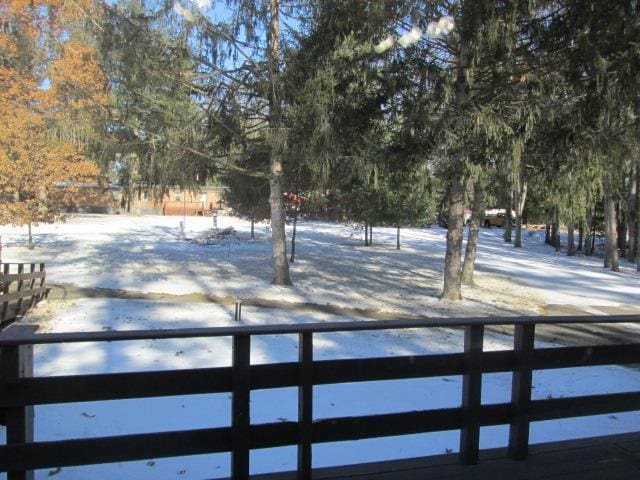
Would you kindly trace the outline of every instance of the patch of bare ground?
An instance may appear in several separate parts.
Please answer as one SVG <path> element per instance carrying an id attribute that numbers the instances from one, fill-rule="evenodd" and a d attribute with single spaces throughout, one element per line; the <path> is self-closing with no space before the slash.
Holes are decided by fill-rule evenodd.
<path id="1" fill-rule="evenodd" d="M 23 318 L 20 323 L 39 325 L 38 333 L 44 333 L 49 332 L 53 330 L 53 324 L 62 312 L 69 310 L 75 307 L 75 303 L 73 300 L 63 299 L 48 299 L 39 303 L 36 307 L 29 310 Z"/>
<path id="2" fill-rule="evenodd" d="M 519 312 L 524 315 L 538 315 L 542 314 L 545 306 L 545 302 L 539 294 L 536 289 L 519 284 L 511 278 L 484 273 L 479 274 L 475 273 L 475 280 L 476 285 L 473 287 L 466 287 L 463 291 L 465 299 L 481 302 L 487 302 L 501 308 L 506 308 L 510 310 Z"/>

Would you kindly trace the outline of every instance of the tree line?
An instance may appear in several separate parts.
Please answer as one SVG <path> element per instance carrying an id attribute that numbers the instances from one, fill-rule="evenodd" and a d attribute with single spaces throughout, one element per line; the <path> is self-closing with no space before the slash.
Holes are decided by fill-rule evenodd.
<path id="1" fill-rule="evenodd" d="M 567 228 L 567 254 L 593 254 L 594 237 L 603 230 L 605 241 L 604 267 L 619 270 L 620 255 L 638 261 L 638 145 L 640 97 L 640 17 L 636 0 L 314 0 L 229 0 L 224 8 L 208 0 L 157 1 L 127 0 L 108 2 L 74 1 L 73 28 L 51 31 L 52 51 L 62 52 L 65 44 L 76 40 L 87 49 L 81 58 L 96 62 L 94 78 L 107 96 L 95 100 L 96 114 L 83 113 L 81 125 L 90 132 L 74 143 L 83 155 L 104 167 L 115 168 L 128 196 L 142 190 L 163 194 L 170 186 L 194 187 L 212 179 L 229 186 L 229 201 L 249 219 L 270 218 L 273 238 L 273 283 L 291 284 L 285 239 L 285 192 L 305 199 L 302 207 L 310 214 L 364 223 L 367 245 L 374 225 L 401 226 L 428 224 L 437 216 L 448 227 L 442 298 L 459 300 L 463 283 L 472 284 L 477 241 L 485 207 L 501 207 L 506 213 L 504 240 L 521 248 L 523 219 L 546 225 L 546 241 L 560 250 L 560 225 Z M 58 2 L 41 2 L 0 8 L 3 35 L 25 53 L 11 25 L 22 12 L 60 9 Z M 24 54 L 34 73 L 34 89 L 43 93 L 42 78 L 49 78 L 38 55 Z M 464 209 L 472 210 L 467 245 L 463 253 Z M 47 122 L 47 131 L 72 132 Z M 3 39 L 2 52 L 12 52 Z M 92 110 L 80 102 L 79 110 Z M 75 111 L 64 106 L 52 110 Z"/>

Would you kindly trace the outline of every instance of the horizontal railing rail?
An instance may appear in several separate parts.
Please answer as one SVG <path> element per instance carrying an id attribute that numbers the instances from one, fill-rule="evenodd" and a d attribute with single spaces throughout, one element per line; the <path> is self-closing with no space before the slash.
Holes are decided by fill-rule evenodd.
<path id="1" fill-rule="evenodd" d="M 50 333 L 22 332 L 14 334 L 7 332 L 0 337 L 0 346 L 25 345 L 111 341 L 152 340 L 188 338 L 229 337 L 236 335 L 248 335 L 252 336 L 298 334 L 307 332 L 316 333 L 325 333 L 428 328 L 447 328 L 477 326 L 498 326 L 574 324 L 605 324 L 640 323 L 640 315 L 613 315 L 611 316 L 556 316 L 534 317 L 513 316 L 497 317 L 470 317 L 400 320 L 387 320 L 344 322 L 333 322 L 294 324 L 278 324 L 243 326 L 146 330 L 76 332 Z"/>
<path id="2" fill-rule="evenodd" d="M 535 324 L 567 324 L 640 322 L 639 316 L 611 317 L 530 317 L 446 319 L 407 321 L 356 322 L 144 331 L 61 333 L 39 334 L 25 326 L 14 325 L 0 335 L 0 407 L 7 425 L 7 444 L 0 447 L 0 471 L 9 471 L 9 479 L 26 478 L 35 469 L 231 451 L 232 475 L 235 480 L 249 477 L 249 453 L 252 449 L 298 445 L 298 478 L 311 478 L 312 444 L 460 429 L 460 456 L 463 463 L 474 464 L 478 459 L 480 426 L 510 425 L 509 455 L 520 460 L 527 455 L 530 422 L 636 410 L 640 410 L 640 392 L 614 393 L 535 400 L 531 398 L 531 371 L 596 365 L 640 363 L 640 342 L 615 345 L 534 348 Z M 33 442 L 33 405 L 210 393 L 231 392 L 231 426 L 226 427 L 44 442 Z M 44 377 L 33 377 L 32 345 L 73 342 L 120 341 L 231 336 L 232 342 L 232 363 L 229 367 Z M 313 418 L 313 388 L 318 385 L 445 376 L 460 375 L 464 378 L 460 407 L 353 417 Z M 313 336 L 318 333 L 442 327 L 464 327 L 464 352 L 458 353 L 354 359 L 313 360 Z M 298 387 L 298 420 L 263 424 L 251 424 L 249 400 L 251 390 Z M 299 358 L 296 362 L 251 365 L 250 360 L 251 336 L 298 334 Z M 509 403 L 481 404 L 482 374 L 512 371 L 512 395 Z M 484 328 L 488 325 L 514 325 L 514 349 L 483 352 Z"/>

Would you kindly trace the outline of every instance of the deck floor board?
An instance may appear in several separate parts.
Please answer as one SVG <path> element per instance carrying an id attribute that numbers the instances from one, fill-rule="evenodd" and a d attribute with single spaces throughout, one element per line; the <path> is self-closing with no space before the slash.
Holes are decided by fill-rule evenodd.
<path id="1" fill-rule="evenodd" d="M 479 463 L 473 466 L 466 466 L 459 463 L 457 454 L 452 454 L 414 459 L 398 460 L 340 467 L 314 469 L 313 480 L 488 480 L 504 479 L 531 480 L 624 480 L 640 478 L 640 433 L 635 433 L 532 445 L 527 460 L 517 461 L 506 458 L 506 449 L 494 449 L 481 451 Z M 251 480 L 295 480 L 296 476 L 294 472 L 253 475 Z"/>

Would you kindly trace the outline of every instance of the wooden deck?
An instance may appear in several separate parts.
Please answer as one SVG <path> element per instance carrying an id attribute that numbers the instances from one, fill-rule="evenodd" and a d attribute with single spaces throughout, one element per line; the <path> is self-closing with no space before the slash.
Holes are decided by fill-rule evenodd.
<path id="1" fill-rule="evenodd" d="M 313 480 L 451 480 L 498 480 L 502 479 L 517 480 L 627 480 L 640 478 L 640 433 L 627 434 L 568 441 L 531 445 L 529 457 L 522 462 L 506 458 L 506 449 L 481 450 L 479 464 L 472 466 L 461 465 L 457 454 L 452 454 L 413 459 L 374 463 L 334 468 L 314 469 Z M 297 479 L 295 471 L 286 473 L 251 476 L 251 480 L 293 480 Z"/>
<path id="2" fill-rule="evenodd" d="M 469 318 L 397 321 L 339 322 L 151 330 L 109 331 L 37 334 L 35 326 L 14 325 L 0 333 L 0 411 L 6 425 L 6 445 L 0 445 L 0 472 L 8 472 L 7 480 L 33 480 L 33 470 L 224 452 L 230 452 L 230 473 L 234 480 L 345 479 L 401 480 L 434 479 L 595 479 L 640 478 L 640 432 L 631 435 L 539 446 L 529 446 L 529 424 L 533 422 L 640 410 L 640 391 L 612 392 L 557 398 L 531 399 L 533 371 L 616 364 L 640 364 L 640 340 L 634 335 L 611 344 L 547 348 L 534 345 L 536 329 L 566 325 L 589 326 L 600 324 L 640 323 L 639 315 L 598 317 L 589 316 Z M 231 426 L 48 441 L 35 441 L 34 406 L 52 404 L 200 394 L 225 392 L 231 396 Z M 230 337 L 232 366 L 187 369 L 56 376 L 33 376 L 34 345 L 71 343 Z M 448 376 L 459 375 L 463 381 L 459 406 L 411 411 L 343 417 L 314 418 L 313 411 L 314 389 L 319 385 Z M 462 352 L 370 358 L 314 359 L 314 336 L 322 333 L 371 331 L 464 327 L 464 347 Z M 372 464 L 313 470 L 313 445 L 452 430 L 459 430 L 461 454 Z M 290 387 L 298 389 L 298 420 L 255 424 L 251 422 L 251 391 Z M 286 446 L 297 447 L 297 473 L 257 477 L 250 475 L 251 450 Z M 298 361 L 263 364 L 251 364 L 251 340 L 266 335 L 298 335 Z M 483 373 L 512 373 L 511 401 L 487 404 L 481 403 Z M 498 425 L 509 426 L 508 457 L 525 461 L 507 460 L 506 450 L 479 451 L 480 428 Z M 512 350 L 483 351 L 484 330 L 506 325 L 514 331 Z"/>

